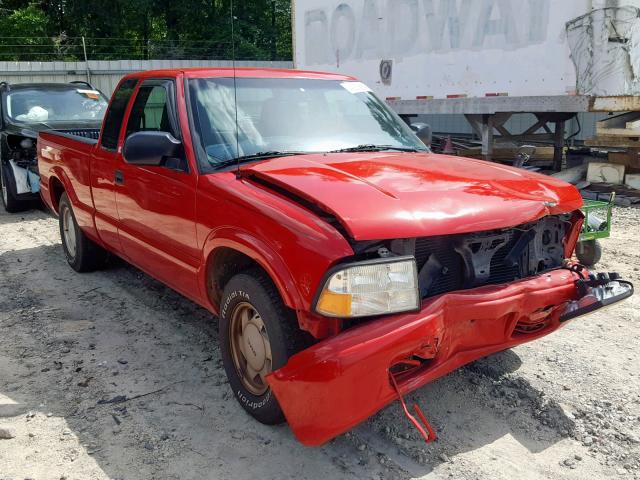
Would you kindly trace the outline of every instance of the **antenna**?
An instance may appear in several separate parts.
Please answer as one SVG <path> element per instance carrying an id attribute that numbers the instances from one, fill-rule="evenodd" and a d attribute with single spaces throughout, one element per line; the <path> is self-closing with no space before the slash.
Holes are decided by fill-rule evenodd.
<path id="1" fill-rule="evenodd" d="M 236 158 L 239 158 L 240 154 L 239 149 L 239 135 L 238 116 L 237 93 L 236 71 L 235 54 L 235 43 L 234 26 L 235 22 L 234 9 L 234 2 L 231 0 L 230 3 L 231 25 L 231 36 L 232 58 L 233 77 L 234 99 L 235 121 L 235 129 L 236 151 Z M 240 179 L 240 163 L 238 159 L 237 161 L 236 178 Z"/>

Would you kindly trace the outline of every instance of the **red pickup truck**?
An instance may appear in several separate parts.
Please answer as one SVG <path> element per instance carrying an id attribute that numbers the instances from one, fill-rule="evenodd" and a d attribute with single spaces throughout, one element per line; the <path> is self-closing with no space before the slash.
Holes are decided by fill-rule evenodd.
<path id="1" fill-rule="evenodd" d="M 318 445 L 355 426 L 393 400 L 473 360 L 549 334 L 573 318 L 628 297 L 634 288 L 615 274 L 591 274 L 571 258 L 582 224 L 580 193 L 572 186 L 547 176 L 483 161 L 431 154 L 409 127 L 363 84 L 348 76 L 299 71 L 225 68 L 151 71 L 123 77 L 112 97 L 98 141 L 81 133 L 40 132 L 37 146 L 42 198 L 59 217 L 63 248 L 70 266 L 81 273 L 103 266 L 107 251 L 123 258 L 219 316 L 220 346 L 229 382 L 240 404 L 259 421 L 270 424 L 286 421 L 304 444 Z M 405 408 L 407 415 L 420 428 L 418 420 Z"/>

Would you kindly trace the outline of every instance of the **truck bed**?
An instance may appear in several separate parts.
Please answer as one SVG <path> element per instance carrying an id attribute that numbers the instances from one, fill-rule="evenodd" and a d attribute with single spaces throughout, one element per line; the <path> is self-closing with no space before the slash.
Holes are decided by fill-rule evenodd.
<path id="1" fill-rule="evenodd" d="M 46 205 L 53 211 L 57 211 L 58 198 L 61 186 L 74 201 L 76 219 L 79 225 L 95 237 L 95 229 L 93 219 L 94 208 L 91 191 L 91 181 L 90 168 L 92 151 L 96 147 L 99 129 L 86 129 L 62 130 L 53 130 L 40 132 L 38 138 L 38 165 L 40 177 L 41 196 Z M 64 185 L 57 185 L 56 182 Z"/>

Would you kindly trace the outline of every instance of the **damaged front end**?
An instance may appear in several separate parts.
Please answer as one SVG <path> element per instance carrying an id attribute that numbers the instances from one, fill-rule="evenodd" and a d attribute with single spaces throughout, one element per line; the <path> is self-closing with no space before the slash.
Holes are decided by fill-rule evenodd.
<path id="1" fill-rule="evenodd" d="M 292 429 L 301 442 L 308 445 L 319 445 L 352 428 L 398 397 L 406 414 L 429 442 L 436 436 L 418 407 L 415 411 L 427 430 L 409 413 L 402 396 L 476 359 L 539 338 L 556 330 L 569 320 L 629 297 L 634 287 L 613 274 L 594 276 L 568 259 L 573 251 L 582 223 L 579 211 L 570 214 L 550 215 L 533 222 L 512 228 L 474 233 L 378 242 L 361 242 L 353 246 L 357 256 L 368 262 L 415 259 L 419 304 L 417 308 L 390 315 L 344 320 L 344 331 L 294 355 L 287 364 L 267 377 Z M 334 295 L 324 308 L 345 308 Z"/>
<path id="2" fill-rule="evenodd" d="M 3 139 L 2 152 L 2 162 L 6 167 L 10 168 L 13 182 L 12 187 L 16 190 L 12 193 L 19 199 L 22 198 L 28 199 L 38 195 L 40 189 L 36 150 L 36 138 L 34 132 L 34 136 L 26 135 L 9 134 Z"/>

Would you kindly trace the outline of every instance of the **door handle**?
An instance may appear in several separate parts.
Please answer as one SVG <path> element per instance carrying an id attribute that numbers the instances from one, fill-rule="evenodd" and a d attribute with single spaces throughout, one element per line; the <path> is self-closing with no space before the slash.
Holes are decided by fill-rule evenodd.
<path id="1" fill-rule="evenodd" d="M 123 171 L 117 170 L 114 173 L 114 180 L 115 184 L 119 185 L 123 185 L 124 183 L 124 176 L 122 172 Z"/>

